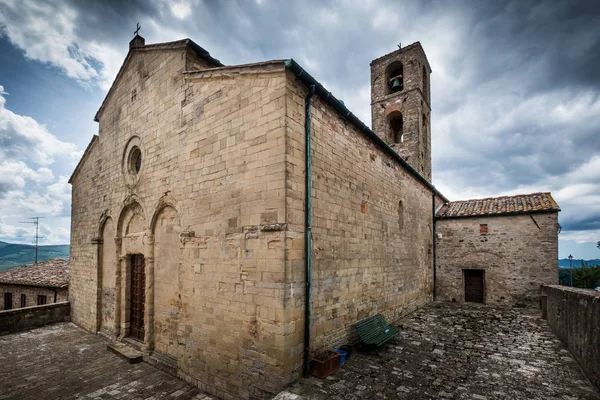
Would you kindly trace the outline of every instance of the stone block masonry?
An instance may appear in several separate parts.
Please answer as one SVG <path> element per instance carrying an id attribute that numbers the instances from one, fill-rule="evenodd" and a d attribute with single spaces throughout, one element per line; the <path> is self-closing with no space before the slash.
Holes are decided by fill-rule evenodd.
<path id="1" fill-rule="evenodd" d="M 352 323 L 371 315 L 383 313 L 389 321 L 397 319 L 402 315 L 430 301 L 432 294 L 432 229 L 431 192 L 406 172 L 397 162 L 375 145 L 358 129 L 349 123 L 320 98 L 315 97 L 312 106 L 313 255 L 312 307 L 311 330 L 313 354 L 356 340 Z M 292 357 L 292 365 L 296 374 L 301 366 L 303 341 L 304 301 L 304 224 L 304 100 L 307 89 L 288 72 L 286 155 L 287 196 L 286 275 L 290 280 L 289 309 L 287 313 L 289 338 L 285 354 Z"/>
<path id="2" fill-rule="evenodd" d="M 142 253 L 145 264 L 145 300 L 143 314 L 143 350 L 176 369 L 177 374 L 220 398 L 266 398 L 294 378 L 284 373 L 284 327 L 285 153 L 284 123 L 286 78 L 283 64 L 252 69 L 230 69 L 194 70 L 206 66 L 189 60 L 195 56 L 187 46 L 165 49 L 139 48 L 132 53 L 99 114 L 100 134 L 72 178 L 73 190 L 71 251 L 73 322 L 93 332 L 98 331 L 115 340 L 131 334 L 131 256 Z M 141 148 L 141 168 L 135 173 L 127 159 L 128 150 Z"/>
<path id="3" fill-rule="evenodd" d="M 498 304 L 513 305 L 519 303 L 537 306 L 542 284 L 558 284 L 558 211 L 517 215 L 509 215 L 451 218 L 438 219 L 436 223 L 437 241 L 437 300 L 465 302 L 465 270 L 484 270 L 484 302 L 488 304 Z"/>
<path id="4" fill-rule="evenodd" d="M 12 300 L 12 309 L 20 308 L 23 300 L 26 308 L 27 307 L 38 305 L 38 296 L 46 296 L 47 303 L 62 302 L 68 301 L 68 288 L 52 288 L 33 286 L 20 285 L 0 284 L 0 310 L 4 310 L 4 301 L 5 293 L 10 293 Z"/>
<path id="5" fill-rule="evenodd" d="M 70 303 L 67 301 L 44 305 L 28 307 L 11 310 L 0 311 L 0 335 L 22 331 L 40 327 L 57 322 L 66 322 L 70 321 Z"/>
<path id="6" fill-rule="evenodd" d="M 304 344 L 304 216 L 304 144 L 304 100 L 307 88 L 282 61 L 234 66 L 207 65 L 187 44 L 189 40 L 156 45 L 134 47 L 97 115 L 99 130 L 72 177 L 71 294 L 74 323 L 115 340 L 139 340 L 145 358 L 221 399 L 261 399 L 270 397 L 301 376 Z M 312 108 L 313 285 L 311 331 L 314 353 L 354 341 L 352 323 L 379 312 L 392 321 L 432 300 L 433 280 L 433 222 L 431 189 L 323 99 L 315 95 Z"/>
<path id="7" fill-rule="evenodd" d="M 592 290 L 579 289 L 555 285 L 543 286 L 543 292 L 547 297 L 547 321 L 551 328 L 570 351 L 590 380 L 600 393 L 600 293 Z"/>

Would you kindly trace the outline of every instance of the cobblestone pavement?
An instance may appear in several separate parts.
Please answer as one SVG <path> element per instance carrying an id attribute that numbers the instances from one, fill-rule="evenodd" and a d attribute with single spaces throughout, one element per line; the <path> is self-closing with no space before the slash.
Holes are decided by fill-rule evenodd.
<path id="1" fill-rule="evenodd" d="M 555 399 L 572 400 L 600 398 L 569 353 L 552 332 L 545 321 L 540 319 L 540 311 L 493 307 L 437 303 L 427 306 L 397 323 L 403 328 L 395 344 L 388 344 L 377 352 L 354 351 L 349 361 L 333 375 L 323 380 L 313 378 L 299 382 L 282 398 L 314 400 L 337 399 L 351 400 L 366 399 L 469 399 L 479 400 L 492 399 Z"/>
<path id="2" fill-rule="evenodd" d="M 24 400 L 29 399 L 43 400 L 64 399 L 195 399 L 211 399 L 190 385 L 144 363 L 130 364 L 106 349 L 106 343 L 102 338 L 84 331 L 70 323 L 61 323 L 29 331 L 0 337 L 0 399 Z"/>

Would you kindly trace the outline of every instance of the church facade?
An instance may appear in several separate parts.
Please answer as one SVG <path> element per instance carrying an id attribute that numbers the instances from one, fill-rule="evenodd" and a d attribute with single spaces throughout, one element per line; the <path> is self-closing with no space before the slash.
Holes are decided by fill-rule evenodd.
<path id="1" fill-rule="evenodd" d="M 276 60 L 252 64 L 225 66 L 191 40 L 148 45 L 137 35 L 116 79 L 97 114 L 99 134 L 93 138 L 72 176 L 71 287 L 72 322 L 114 340 L 134 341 L 141 346 L 146 359 L 222 398 L 267 398 L 300 377 L 311 355 L 355 340 L 352 323 L 380 312 L 391 322 L 434 299 L 434 243 L 436 210 L 449 201 L 431 185 L 430 67 L 420 43 L 410 45 L 371 62 L 373 132 L 294 60 Z"/>

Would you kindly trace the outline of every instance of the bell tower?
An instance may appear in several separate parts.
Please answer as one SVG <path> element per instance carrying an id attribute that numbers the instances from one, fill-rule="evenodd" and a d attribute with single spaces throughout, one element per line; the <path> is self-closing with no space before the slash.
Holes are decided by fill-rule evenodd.
<path id="1" fill-rule="evenodd" d="M 371 91 L 372 123 L 373 131 L 391 147 L 427 180 L 431 182 L 431 177 L 430 80 L 431 69 L 421 44 L 416 42 L 376 59 L 371 62 Z"/>

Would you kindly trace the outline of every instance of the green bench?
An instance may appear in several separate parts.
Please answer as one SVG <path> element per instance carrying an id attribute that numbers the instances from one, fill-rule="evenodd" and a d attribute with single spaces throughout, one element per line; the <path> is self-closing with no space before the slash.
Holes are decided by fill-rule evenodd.
<path id="1" fill-rule="evenodd" d="M 387 323 L 383 315 L 379 314 L 364 319 L 352 325 L 357 329 L 360 338 L 363 343 L 369 345 L 374 345 L 379 346 L 383 344 L 394 337 L 399 331 L 399 327 L 389 326 Z"/>

